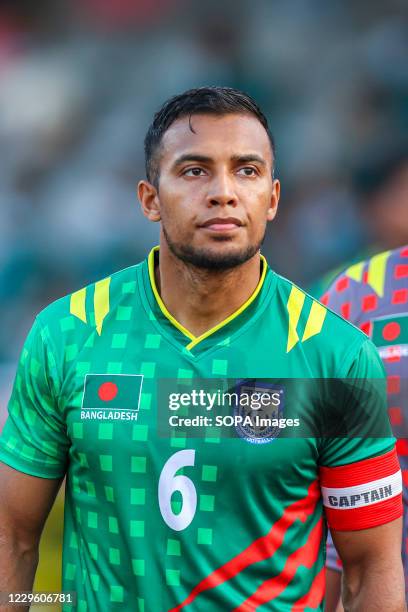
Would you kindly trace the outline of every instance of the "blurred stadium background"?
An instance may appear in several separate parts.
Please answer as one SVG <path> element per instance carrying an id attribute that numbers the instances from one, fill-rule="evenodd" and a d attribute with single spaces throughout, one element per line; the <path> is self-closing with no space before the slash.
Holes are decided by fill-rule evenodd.
<path id="1" fill-rule="evenodd" d="M 339 0 L 293 0 L 287 3 L 271 0 L 45 0 L 1 0 L 0 11 L 0 428 L 3 420 L 18 353 L 35 314 L 50 301 L 118 269 L 139 261 L 157 240 L 157 227 L 146 222 L 138 210 L 135 185 L 143 173 L 143 136 L 153 113 L 167 97 L 190 87 L 211 84 L 238 86 L 254 96 L 268 115 L 278 150 L 277 176 L 284 182 L 280 211 L 263 248 L 273 268 L 306 287 L 320 288 L 313 282 L 335 267 L 379 249 L 395 247 L 408 241 L 408 36 L 408 11 L 404 0 L 346 2 Z M 58 590 L 62 498 L 60 494 L 43 539 L 37 589 Z"/>

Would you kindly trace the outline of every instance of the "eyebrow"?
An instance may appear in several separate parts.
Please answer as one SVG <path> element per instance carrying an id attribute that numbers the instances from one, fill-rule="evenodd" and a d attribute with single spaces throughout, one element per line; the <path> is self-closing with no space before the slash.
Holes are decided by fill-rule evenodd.
<path id="1" fill-rule="evenodd" d="M 214 161 L 211 157 L 196 153 L 192 152 L 191 153 L 187 153 L 180 156 L 174 161 L 173 167 L 176 167 L 186 162 L 194 162 L 211 163 Z M 259 155 L 250 153 L 245 155 L 235 155 L 230 158 L 234 163 L 247 163 L 256 162 L 262 165 L 262 166 L 266 166 L 266 161 Z"/>
<path id="2" fill-rule="evenodd" d="M 257 154 L 251 154 L 253 153 L 245 155 L 240 155 L 232 156 L 231 160 L 238 163 L 247 163 L 256 162 L 262 165 L 262 166 L 266 166 L 266 162 L 262 157 Z"/>
<path id="3" fill-rule="evenodd" d="M 205 163 L 210 163 L 214 160 L 211 157 L 196 153 L 192 152 L 192 153 L 183 154 L 176 159 L 172 167 L 176 167 L 186 162 L 191 162 L 193 161 Z"/>

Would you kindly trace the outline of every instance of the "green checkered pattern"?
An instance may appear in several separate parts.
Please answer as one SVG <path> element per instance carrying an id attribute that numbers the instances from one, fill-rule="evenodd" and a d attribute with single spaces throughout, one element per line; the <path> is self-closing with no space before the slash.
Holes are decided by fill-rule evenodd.
<path id="1" fill-rule="evenodd" d="M 318 441 L 278 439 L 265 444 L 252 444 L 242 438 L 221 438 L 208 432 L 203 438 L 188 438 L 177 432 L 165 439 L 157 435 L 157 381 L 161 378 L 187 379 L 216 378 L 335 376 L 354 367 L 354 373 L 382 375 L 375 355 L 359 361 L 359 351 L 365 340 L 356 329 L 329 313 L 322 332 L 287 354 L 288 316 L 286 305 L 292 285 L 269 270 L 258 298 L 239 316 L 188 351 L 189 340 L 162 313 L 151 290 L 146 261 L 111 276 L 109 307 L 100 335 L 96 332 L 92 284 L 86 294 L 87 322 L 70 313 L 70 296 L 52 304 L 38 316 L 23 350 L 9 407 L 9 415 L 0 443 L 0 458 L 16 469 L 39 477 L 56 478 L 67 472 L 63 568 L 63 591 L 76 591 L 78 611 L 112 610 L 164 612 L 183 602 L 197 584 L 267 534 L 288 505 L 305 496 L 317 473 Z M 293 523 L 273 557 L 262 557 L 213 588 L 205 590 L 185 609 L 199 612 L 232 610 L 252 594 L 258 585 L 283 571 L 288 557 L 307 541 L 322 512 L 320 503 L 304 521 Z M 82 418 L 85 376 L 97 374 L 119 386 L 131 375 L 143 375 L 139 406 L 129 411 L 138 417 L 132 420 L 105 419 L 110 403 L 101 401 L 95 418 Z M 189 506 L 189 522 L 181 530 L 169 524 L 159 499 L 159 479 L 168 460 L 188 451 L 194 451 L 194 465 L 182 465 L 171 477 L 182 476 L 196 494 L 190 498 L 176 489 L 168 500 L 162 491 L 163 501 L 173 518 Z M 323 541 L 311 568 L 302 568 L 273 603 L 263 608 L 285 610 L 308 592 L 324 561 Z M 339 460 L 337 449 L 326 449 L 326 464 L 355 461 L 390 448 L 390 440 L 347 448 L 344 441 Z"/>

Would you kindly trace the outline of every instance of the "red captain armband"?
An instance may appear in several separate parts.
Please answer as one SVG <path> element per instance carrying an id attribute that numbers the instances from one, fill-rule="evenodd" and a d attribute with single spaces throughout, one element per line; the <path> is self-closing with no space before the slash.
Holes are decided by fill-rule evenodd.
<path id="1" fill-rule="evenodd" d="M 333 529 L 343 531 L 364 529 L 381 525 L 394 520 L 402 516 L 402 480 L 400 468 L 395 448 L 385 454 L 343 466 L 320 468 L 320 482 L 324 508 L 328 524 Z"/>

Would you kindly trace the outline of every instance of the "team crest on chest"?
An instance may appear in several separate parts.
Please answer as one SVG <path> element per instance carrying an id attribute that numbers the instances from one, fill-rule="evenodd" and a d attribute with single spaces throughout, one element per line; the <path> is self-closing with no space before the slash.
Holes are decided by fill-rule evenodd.
<path id="1" fill-rule="evenodd" d="M 276 385 L 258 381 L 245 380 L 238 383 L 236 389 L 238 396 L 238 401 L 234 409 L 235 420 L 239 420 L 235 427 L 238 436 L 253 444 L 263 444 L 271 442 L 278 437 L 281 430 L 279 426 L 279 421 L 283 413 L 283 389 Z"/>

